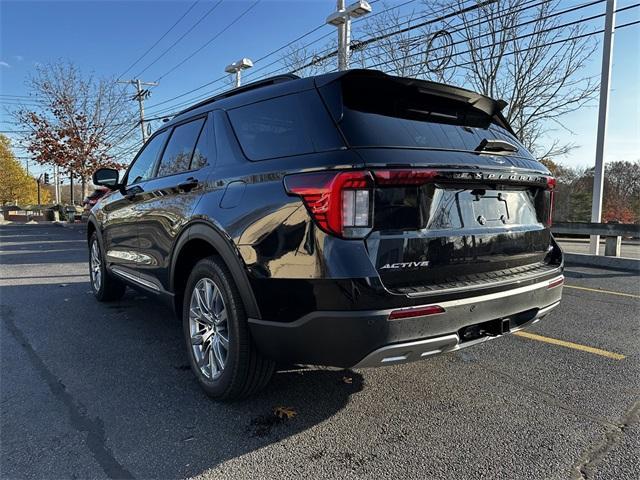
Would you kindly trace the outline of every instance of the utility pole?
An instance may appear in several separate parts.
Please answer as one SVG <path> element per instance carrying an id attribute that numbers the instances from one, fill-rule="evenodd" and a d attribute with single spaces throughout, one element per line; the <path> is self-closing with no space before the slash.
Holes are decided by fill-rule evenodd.
<path id="1" fill-rule="evenodd" d="M 74 185 L 73 178 L 73 173 L 71 172 L 69 172 L 70 188 L 70 204 L 73 205 L 75 204 Z"/>
<path id="2" fill-rule="evenodd" d="M 337 0 L 336 5 L 336 11 L 327 17 L 326 23 L 337 27 L 338 33 L 338 69 L 341 71 L 347 70 L 349 67 L 351 27 L 351 19 L 360 17 L 366 15 L 372 11 L 371 7 L 368 2 L 364 0 L 359 0 L 345 8 L 345 0 Z"/>
<path id="3" fill-rule="evenodd" d="M 139 79 L 133 79 L 128 81 L 120 81 L 117 83 L 131 84 L 136 87 L 136 94 L 132 98 L 132 100 L 137 100 L 139 105 L 140 124 L 141 128 L 143 144 L 147 138 L 147 133 L 145 128 L 144 113 L 144 100 L 148 98 L 151 94 L 151 91 L 147 89 L 143 89 L 143 86 L 156 86 L 160 84 L 157 82 L 144 82 Z"/>
<path id="4" fill-rule="evenodd" d="M 54 189 L 55 201 L 56 205 L 60 204 L 59 186 L 58 175 L 58 166 L 54 164 L 53 175 Z"/>
<path id="5" fill-rule="evenodd" d="M 607 0 L 606 9 L 604 34 L 599 101 L 599 108 L 594 175 L 591 221 L 595 223 L 601 222 L 602 216 L 603 188 L 604 184 L 604 154 L 607 125 L 608 105 L 610 90 L 610 82 L 615 22 L 616 0 Z M 590 254 L 599 255 L 599 235 L 590 235 Z"/>
<path id="6" fill-rule="evenodd" d="M 253 63 L 251 59 L 247 58 L 243 58 L 225 67 L 225 72 L 231 74 L 235 74 L 235 88 L 238 88 L 241 84 L 241 71 L 249 68 L 253 67 Z"/>

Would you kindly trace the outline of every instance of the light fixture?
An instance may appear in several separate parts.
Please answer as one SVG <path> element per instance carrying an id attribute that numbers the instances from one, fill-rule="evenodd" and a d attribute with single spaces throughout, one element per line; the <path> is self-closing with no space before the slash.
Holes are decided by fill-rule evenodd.
<path id="1" fill-rule="evenodd" d="M 225 72 L 230 74 L 235 73 L 241 70 L 253 67 L 253 62 L 248 58 L 243 58 L 225 67 Z"/>
<path id="2" fill-rule="evenodd" d="M 339 12 L 334 12 L 327 17 L 326 22 L 326 23 L 337 27 L 338 26 L 343 25 L 346 21 L 345 15 L 344 11 L 337 11 Z"/>
<path id="3" fill-rule="evenodd" d="M 346 13 L 353 18 L 360 17 L 369 13 L 373 10 L 370 5 L 366 0 L 357 0 L 359 1 L 349 5 L 346 9 Z"/>

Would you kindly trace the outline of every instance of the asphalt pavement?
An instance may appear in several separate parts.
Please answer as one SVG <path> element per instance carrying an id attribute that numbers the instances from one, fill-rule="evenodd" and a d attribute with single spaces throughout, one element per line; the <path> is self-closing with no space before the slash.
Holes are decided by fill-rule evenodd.
<path id="1" fill-rule="evenodd" d="M 1 404 L 0 445 L 0 478 L 56 479 L 61 478 L 289 478 L 570 479 L 639 479 L 640 475 L 640 286 L 638 274 L 582 268 L 567 268 L 563 303 L 555 312 L 529 330 L 535 337 L 510 335 L 455 353 L 434 357 L 424 362 L 379 369 L 345 371 L 316 368 L 294 368 L 278 373 L 269 387 L 254 398 L 230 404 L 212 402 L 202 393 L 188 368 L 179 322 L 158 302 L 130 289 L 122 301 L 101 305 L 93 299 L 88 281 L 86 244 L 83 229 L 16 224 L 0 226 Z M 273 414 L 277 407 L 286 407 L 296 416 L 281 419 Z"/>

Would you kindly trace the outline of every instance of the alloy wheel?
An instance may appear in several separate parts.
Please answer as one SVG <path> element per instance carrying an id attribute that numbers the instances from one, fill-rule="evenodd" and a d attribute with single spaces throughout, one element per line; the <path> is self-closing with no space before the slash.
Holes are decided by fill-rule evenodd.
<path id="1" fill-rule="evenodd" d="M 102 282 L 102 267 L 99 246 L 97 241 L 94 241 L 91 246 L 90 261 L 90 271 L 93 287 L 96 292 L 100 290 Z"/>
<path id="2" fill-rule="evenodd" d="M 210 278 L 202 278 L 197 282 L 191 295 L 189 313 L 189 321 L 190 341 L 194 357 L 202 375 L 211 380 L 217 379 L 222 373 L 226 365 L 229 349 L 229 335 L 227 309 L 221 291 L 215 283 Z"/>

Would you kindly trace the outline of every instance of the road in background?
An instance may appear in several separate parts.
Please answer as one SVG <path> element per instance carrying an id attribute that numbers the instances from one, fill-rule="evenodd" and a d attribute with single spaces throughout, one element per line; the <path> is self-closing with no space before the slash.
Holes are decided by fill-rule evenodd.
<path id="1" fill-rule="evenodd" d="M 572 253 L 589 254 L 589 239 L 575 238 L 561 238 L 555 237 L 564 252 Z M 636 239 L 631 240 L 623 240 L 621 247 L 621 257 L 629 258 L 640 259 L 640 241 Z M 603 257 L 605 250 L 605 241 L 602 236 L 600 243 L 600 250 L 599 254 Z"/>
<path id="2" fill-rule="evenodd" d="M 572 342 L 569 347 L 513 335 L 419 363 L 369 370 L 294 369 L 278 373 L 269 388 L 252 399 L 230 404 L 213 403 L 202 393 L 189 370 L 179 323 L 160 303 L 130 290 L 122 301 L 101 305 L 93 299 L 88 282 L 84 231 L 39 225 L 0 225 L 1 400 L 2 404 L 0 474 L 4 478 L 303 478 L 381 478 L 640 479 L 640 364 L 639 277 L 631 273 L 581 268 L 568 269 L 563 303 L 556 311 L 529 331 L 548 339 Z M 272 412 L 278 406 L 291 408 L 298 415 L 281 421 Z M 580 346 L 597 348 L 615 355 L 610 357 L 581 350 Z"/>

